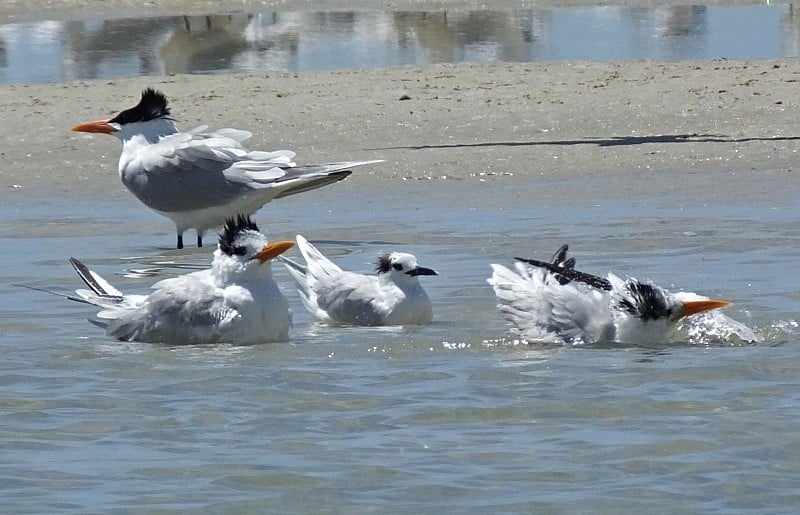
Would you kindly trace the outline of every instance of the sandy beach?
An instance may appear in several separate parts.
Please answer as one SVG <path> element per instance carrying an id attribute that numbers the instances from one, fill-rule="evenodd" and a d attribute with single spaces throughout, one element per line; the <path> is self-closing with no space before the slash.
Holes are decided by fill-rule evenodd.
<path id="1" fill-rule="evenodd" d="M 796 125 L 799 103 L 796 93 L 800 64 L 797 60 L 738 62 L 719 60 L 704 62 L 538 63 L 433 65 L 420 68 L 289 74 L 140 77 L 46 85 L 13 85 L 0 87 L 0 105 L 6 119 L 0 133 L 3 162 L 2 195 L 90 194 L 123 189 L 115 173 L 120 143 L 114 139 L 69 132 L 74 123 L 109 116 L 136 103 L 141 89 L 150 85 L 166 92 L 174 115 L 185 129 L 204 123 L 216 128 L 230 126 L 253 131 L 250 148 L 295 150 L 301 163 L 351 159 L 384 158 L 387 163 L 355 174 L 350 180 L 359 182 L 379 179 L 438 178 L 465 179 L 559 177 L 592 174 L 633 181 L 638 170 L 662 171 L 667 183 L 693 181 L 697 188 L 725 188 L 731 173 L 759 184 L 767 171 L 790 180 L 800 146 Z M 750 192 L 749 182 L 735 187 L 738 192 Z M 650 181 L 641 187 L 658 187 Z"/>
<path id="2" fill-rule="evenodd" d="M 374 70 L 234 75 L 174 75 L 60 83 L 0 86 L 0 105 L 6 121 L 0 129 L 0 145 L 4 166 L 0 181 L 1 196 L 21 200 L 51 196 L 127 195 L 116 175 L 116 163 L 120 145 L 116 139 L 69 132 L 77 122 L 107 117 L 136 103 L 141 89 L 150 86 L 163 90 L 171 102 L 172 112 L 184 129 L 207 123 L 212 129 L 229 126 L 253 131 L 248 147 L 256 149 L 288 148 L 297 152 L 298 163 L 381 158 L 387 163 L 358 171 L 348 181 L 382 188 L 405 179 L 526 180 L 533 178 L 607 177 L 609 190 L 585 195 L 632 196 L 641 191 L 684 189 L 689 193 L 727 195 L 738 201 L 760 193 L 766 196 L 791 184 L 800 141 L 795 124 L 800 103 L 796 94 L 800 62 L 794 59 L 742 61 L 718 60 L 696 62 L 563 62 L 442 64 Z M 6 3 L 3 8 L 11 19 L 63 13 L 86 16 L 101 9 L 140 13 L 153 7 L 150 2 L 81 0 Z M 260 8 L 297 9 L 320 7 L 312 2 L 252 2 L 246 0 L 224 2 L 217 7 L 223 11 Z M 472 2 L 388 2 L 386 8 L 474 8 Z M 208 12 L 210 2 L 185 1 L 157 11 Z M 353 8 L 349 3 L 327 4 L 327 8 Z M 491 7 L 507 7 L 510 3 L 496 0 Z"/>

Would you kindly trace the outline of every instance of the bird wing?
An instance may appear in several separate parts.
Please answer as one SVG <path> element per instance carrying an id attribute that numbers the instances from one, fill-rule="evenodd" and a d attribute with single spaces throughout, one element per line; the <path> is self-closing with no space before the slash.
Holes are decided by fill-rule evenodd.
<path id="1" fill-rule="evenodd" d="M 296 154 L 290 150 L 264 151 L 248 151 L 242 144 L 252 133 L 235 129 L 223 129 L 207 133 L 204 126 L 188 132 L 181 132 L 164 137 L 156 143 L 141 149 L 130 163 L 121 170 L 122 180 L 139 199 L 152 208 L 166 213 L 188 211 L 229 204 L 236 200 L 247 204 L 245 210 L 252 211 L 273 199 L 304 192 L 342 180 L 351 174 L 350 168 L 380 162 L 382 160 L 350 161 L 318 165 L 298 166 L 292 161 Z"/>
<path id="2" fill-rule="evenodd" d="M 274 198 L 279 198 L 304 192 L 343 180 L 352 173 L 350 169 L 366 165 L 383 162 L 383 160 L 368 160 L 364 161 L 354 161 L 312 165 L 303 165 L 284 170 L 284 176 L 273 183 L 268 184 L 268 187 L 276 188 L 276 194 Z"/>
<path id="3" fill-rule="evenodd" d="M 297 246 L 306 262 L 305 266 L 288 259 L 283 259 L 291 276 L 297 285 L 305 306 L 317 319 L 364 325 L 380 324 L 388 312 L 377 278 L 345 271 L 327 258 L 301 235 L 296 235 Z"/>
<path id="4" fill-rule="evenodd" d="M 606 332 L 610 322 L 608 308 L 607 293 L 580 283 L 571 282 L 561 285 L 558 280 L 548 279 L 549 275 L 545 269 L 528 267 L 521 263 L 515 263 L 516 272 L 502 265 L 492 264 L 493 274 L 488 280 L 499 300 L 498 309 L 514 326 L 513 333 L 527 340 L 549 343 L 577 343 L 595 341 L 597 335 Z"/>
<path id="5" fill-rule="evenodd" d="M 125 295 L 113 286 L 107 281 L 80 261 L 74 258 L 69 258 L 69 262 L 89 289 L 80 288 L 75 291 L 79 298 L 67 297 L 71 299 L 78 300 L 103 308 L 123 309 L 130 309 L 140 305 L 145 297 L 142 295 Z"/>
<path id="6" fill-rule="evenodd" d="M 314 289 L 317 295 L 317 303 L 321 309 L 325 311 L 331 320 L 339 323 L 361 325 L 378 325 L 382 324 L 391 311 L 391 300 L 387 294 L 381 287 L 378 277 L 343 271 L 338 274 L 324 277 L 317 282 Z"/>
<path id="7" fill-rule="evenodd" d="M 118 339 L 170 343 L 205 343 L 219 340 L 231 322 L 239 317 L 238 311 L 227 304 L 225 290 L 189 275 L 162 280 L 153 285 L 154 292 L 145 298 L 136 309 L 121 309 L 111 308 L 98 313 L 98 318 L 107 322 L 106 333 Z"/>
<path id="8" fill-rule="evenodd" d="M 92 271 L 84 264 L 76 258 L 71 257 L 70 262 L 75 270 L 81 278 L 91 289 L 97 295 L 108 297 L 121 297 L 124 295 L 99 275 Z"/>
<path id="9" fill-rule="evenodd" d="M 143 148 L 121 171 L 123 182 L 145 203 L 152 208 L 164 212 L 187 211 L 227 204 L 235 199 L 244 197 L 284 177 L 287 169 L 292 170 L 295 153 L 288 150 L 280 150 L 272 152 L 248 151 L 240 143 L 249 137 L 249 132 L 232 129 L 223 129 L 212 133 L 194 131 L 178 133 L 164 137 L 158 142 Z M 258 194 L 261 206 L 278 195 L 280 191 Z"/>
<path id="10" fill-rule="evenodd" d="M 304 306 L 316 319 L 323 320 L 328 320 L 329 318 L 326 312 L 320 308 L 317 299 L 317 295 L 310 283 L 314 283 L 314 279 L 308 275 L 308 268 L 297 262 L 284 256 L 278 256 L 278 259 L 283 262 L 291 278 L 295 284 Z"/>
<path id="11" fill-rule="evenodd" d="M 298 248 L 306 262 L 307 274 L 307 278 L 312 284 L 327 277 L 336 276 L 344 271 L 341 268 L 326 257 L 313 245 L 309 242 L 301 235 L 297 235 L 296 238 Z"/>

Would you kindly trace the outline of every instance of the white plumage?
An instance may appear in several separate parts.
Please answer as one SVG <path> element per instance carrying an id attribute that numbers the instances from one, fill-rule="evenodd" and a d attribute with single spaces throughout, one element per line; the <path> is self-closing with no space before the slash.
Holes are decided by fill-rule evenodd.
<path id="1" fill-rule="evenodd" d="M 176 227 L 178 249 L 183 247 L 183 233 L 188 229 L 196 229 L 198 246 L 202 246 L 202 236 L 207 229 L 222 225 L 225 219 L 240 214 L 252 214 L 273 199 L 303 192 L 343 180 L 351 173 L 351 168 L 382 161 L 378 160 L 341 162 L 317 165 L 298 166 L 292 161 L 296 154 L 290 150 L 265 151 L 249 151 L 241 144 L 251 136 L 251 132 L 227 128 L 207 133 L 207 126 L 201 126 L 187 132 L 179 132 L 163 94 L 152 89 L 145 89 L 138 105 L 121 112 L 111 119 L 84 123 L 73 127 L 72 131 L 111 134 L 119 138 L 123 144 L 118 169 L 122 183 L 143 203 L 160 214 L 171 219 Z"/>
<path id="2" fill-rule="evenodd" d="M 379 257 L 377 275 L 367 275 L 345 271 L 329 260 L 302 236 L 297 235 L 297 245 L 306 262 L 304 266 L 286 257 L 281 257 L 297 287 L 304 306 L 316 319 L 333 323 L 366 326 L 405 325 L 420 325 L 430 323 L 432 319 L 431 301 L 419 282 L 419 275 L 438 275 L 434 270 L 418 266 L 416 258 L 411 254 L 396 252 Z"/>
<path id="3" fill-rule="evenodd" d="M 294 245 L 290 240 L 269 244 L 266 238 L 247 217 L 241 216 L 227 221 L 209 269 L 159 281 L 152 286 L 153 292 L 148 295 L 125 295 L 73 257 L 70 261 L 89 288 L 76 290 L 77 295 L 86 302 L 102 308 L 93 322 L 105 329 L 107 334 L 119 340 L 174 344 L 195 344 L 220 342 L 246 344 L 287 340 L 291 319 L 288 302 L 273 279 L 270 261 Z"/>
<path id="4" fill-rule="evenodd" d="M 642 282 L 632 278 L 624 280 L 611 273 L 603 278 L 575 270 L 574 259 L 565 257 L 568 249 L 565 244 L 556 253 L 551 263 L 518 257 L 513 270 L 498 264 L 492 264 L 493 275 L 488 279 L 499 301 L 498 310 L 514 325 L 510 334 L 531 342 L 580 344 L 611 341 L 635 344 L 644 343 L 665 343 L 681 318 L 729 305 L 727 301 L 714 300 L 688 292 L 672 293 L 650 282 Z"/>

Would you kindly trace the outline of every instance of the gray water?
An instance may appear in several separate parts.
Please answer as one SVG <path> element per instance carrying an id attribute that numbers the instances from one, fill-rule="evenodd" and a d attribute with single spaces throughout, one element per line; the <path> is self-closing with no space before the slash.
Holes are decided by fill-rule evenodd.
<path id="1" fill-rule="evenodd" d="M 118 18 L 0 24 L 0 83 L 23 83 L 183 73 L 252 73 L 367 68 L 448 62 L 477 61 L 627 60 L 634 59 L 680 60 L 774 58 L 800 56 L 800 23 L 793 4 L 715 6 L 693 5 L 625 7 L 619 6 L 459 11 L 328 11 L 266 12 L 142 18 Z"/>
<path id="2" fill-rule="evenodd" d="M 399 247 L 442 274 L 424 281 L 434 303 L 435 323 L 416 329 L 333 328 L 311 322 L 281 266 L 274 267 L 295 312 L 290 344 L 175 346 L 113 342 L 86 321 L 92 307 L 10 285 L 19 282 L 69 292 L 80 284 L 65 258 L 78 256 L 125 291 L 142 293 L 158 278 L 186 271 L 177 266 L 208 263 L 211 249 L 172 250 L 172 224 L 143 208 L 108 175 L 109 195 L 96 195 L 91 203 L 73 193 L 10 191 L 0 209 L 2 241 L 0 404 L 0 510 L 7 512 L 115 512 L 424 513 L 727 512 L 790 513 L 800 507 L 800 393 L 800 349 L 796 319 L 800 304 L 796 278 L 798 219 L 794 195 L 779 172 L 760 171 L 728 177 L 714 193 L 693 188 L 690 175 L 667 185 L 654 171 L 632 174 L 623 187 L 610 187 L 601 177 L 529 179 L 513 176 L 477 176 L 470 179 L 391 180 L 386 186 L 352 180 L 268 206 L 255 217 L 273 240 L 303 233 L 345 269 L 368 271 L 376 254 Z M 514 255 L 546 258 L 563 242 L 570 243 L 582 269 L 598 273 L 612 270 L 734 301 L 725 314 L 757 331 L 764 341 L 750 344 L 735 338 L 696 340 L 685 334 L 669 345 L 554 347 L 522 345 L 504 337 L 507 325 L 496 311 L 487 279 L 490 262 L 509 263 Z M 731 202 L 734 191 L 750 191 L 749 203 Z M 628 198 L 626 191 L 642 187 L 651 193 Z"/>

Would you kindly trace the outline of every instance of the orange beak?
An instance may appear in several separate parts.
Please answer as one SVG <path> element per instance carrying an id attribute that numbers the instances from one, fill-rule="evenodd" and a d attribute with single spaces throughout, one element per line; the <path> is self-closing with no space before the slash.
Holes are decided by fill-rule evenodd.
<path id="1" fill-rule="evenodd" d="M 265 245 L 252 259 L 258 259 L 262 264 L 277 257 L 278 256 L 291 248 L 295 245 L 293 241 L 280 241 Z"/>
<path id="2" fill-rule="evenodd" d="M 71 130 L 77 132 L 112 134 L 118 131 L 106 120 L 99 120 L 90 122 L 82 123 L 73 127 Z"/>
<path id="3" fill-rule="evenodd" d="M 711 310 L 716 309 L 723 308 L 730 305 L 732 303 L 722 300 L 712 300 L 690 301 L 684 302 L 681 310 L 676 318 L 680 318 L 689 316 Z"/>

